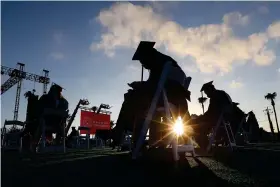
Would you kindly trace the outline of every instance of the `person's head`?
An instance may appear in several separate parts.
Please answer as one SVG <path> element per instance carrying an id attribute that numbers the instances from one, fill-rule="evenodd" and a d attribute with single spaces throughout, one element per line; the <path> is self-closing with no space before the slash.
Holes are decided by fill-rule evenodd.
<path id="1" fill-rule="evenodd" d="M 74 127 L 72 127 L 72 131 L 76 131 L 76 128 Z"/>
<path id="2" fill-rule="evenodd" d="M 50 89 L 48 94 L 50 94 L 56 97 L 60 97 L 61 96 L 62 88 L 62 87 L 56 84 L 53 84 Z"/>
<path id="3" fill-rule="evenodd" d="M 201 92 L 205 91 L 204 92 L 207 96 L 207 97 L 211 98 L 213 95 L 216 89 L 215 88 L 213 84 L 212 85 L 213 81 L 209 81 L 211 82 L 206 83 L 202 86 L 201 91 Z"/>
<path id="4" fill-rule="evenodd" d="M 155 58 L 157 50 L 153 48 L 155 44 L 155 42 L 143 41 L 142 40 L 139 44 L 137 49 L 134 55 L 133 56 L 132 60 L 139 60 L 143 67 L 147 69 L 151 69 L 153 66 L 155 62 Z"/>

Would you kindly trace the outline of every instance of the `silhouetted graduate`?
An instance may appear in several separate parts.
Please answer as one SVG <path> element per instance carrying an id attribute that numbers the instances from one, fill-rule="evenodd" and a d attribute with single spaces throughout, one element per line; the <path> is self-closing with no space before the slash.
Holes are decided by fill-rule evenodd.
<path id="1" fill-rule="evenodd" d="M 74 137 L 78 137 L 79 135 L 79 133 L 77 129 L 76 131 L 76 127 L 72 127 L 72 131 L 71 132 L 68 136 L 67 139 L 67 144 L 66 142 L 67 146 L 68 146 L 72 147 L 71 146 L 72 141 L 73 143 Z"/>
<path id="2" fill-rule="evenodd" d="M 118 145 L 122 133 L 124 129 L 132 131 L 138 133 L 142 127 L 140 125 L 136 125 L 134 130 L 133 127 L 134 121 L 138 118 L 137 122 L 141 125 L 142 121 L 138 119 L 144 119 L 148 109 L 150 107 L 151 101 L 156 91 L 159 80 L 160 80 L 162 71 L 167 61 L 171 62 L 173 66 L 177 68 L 183 72 L 175 60 L 170 57 L 159 52 L 154 48 L 155 42 L 141 41 L 132 59 L 140 61 L 144 68 L 150 70 L 148 81 L 138 81 L 127 84 L 134 89 L 129 90 L 124 96 L 125 99 L 120 112 L 119 117 L 116 124 L 116 133 L 119 138 L 115 138 L 115 141 Z M 167 81 L 165 85 L 166 94 L 170 102 L 177 106 L 183 115 L 186 114 L 189 116 L 187 103 L 186 99 L 190 99 L 190 93 L 188 90 L 184 90 L 178 83 L 171 81 Z M 160 97 L 158 105 L 161 106 L 163 105 L 163 101 Z"/>
<path id="3" fill-rule="evenodd" d="M 233 102 L 232 115 L 230 121 L 231 127 L 234 135 L 236 135 L 236 134 L 239 129 L 240 124 L 243 128 L 246 121 L 246 114 L 238 107 L 239 103 Z M 243 124 L 240 123 L 243 121 Z"/>
<path id="4" fill-rule="evenodd" d="M 53 83 L 48 93 L 41 96 L 38 102 L 38 117 L 40 117 L 43 113 L 45 108 L 51 109 L 65 110 L 64 111 L 68 110 L 68 101 L 64 98 L 63 98 L 61 93 L 63 89 L 62 87 L 54 83 Z M 64 126 L 63 128 L 62 124 L 65 119 L 57 116 L 47 116 L 45 119 L 46 127 L 49 127 L 54 130 L 50 131 L 46 131 L 46 136 L 51 136 L 52 132 L 56 133 L 56 137 L 57 143 L 59 142 L 62 136 Z M 41 131 L 38 123 L 38 129 L 36 134 L 34 138 L 36 143 L 39 139 L 41 135 Z"/>
<path id="5" fill-rule="evenodd" d="M 76 137 L 74 136 L 79 136 L 79 134 L 78 129 L 77 131 L 75 127 L 72 127 L 72 130 L 68 137 L 69 138 Z"/>
<path id="6" fill-rule="evenodd" d="M 245 128 L 244 126 L 245 131 L 249 132 L 248 140 L 251 142 L 255 143 L 259 141 L 260 139 L 260 132 L 259 134 L 260 130 L 259 125 L 255 115 L 251 110 L 248 114 L 248 118 L 245 124 Z"/>
<path id="7" fill-rule="evenodd" d="M 211 129 L 216 125 L 218 120 L 225 108 L 232 107 L 232 101 L 230 97 L 225 91 L 216 89 L 213 84 L 213 80 L 209 82 L 204 84 L 201 89 L 200 91 L 205 93 L 208 98 L 210 98 L 210 101 L 208 109 L 203 115 L 197 117 L 197 118 L 190 121 L 191 124 L 199 124 L 196 128 L 196 140 L 198 143 L 202 148 L 206 148 L 206 147 L 208 143 L 208 139 L 207 134 L 210 133 Z"/>

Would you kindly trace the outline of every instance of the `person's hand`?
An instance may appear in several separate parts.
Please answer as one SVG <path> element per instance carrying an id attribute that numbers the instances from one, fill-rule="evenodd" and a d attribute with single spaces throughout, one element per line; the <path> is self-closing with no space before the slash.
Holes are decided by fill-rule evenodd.
<path id="1" fill-rule="evenodd" d="M 128 83 L 128 87 L 129 85 L 130 87 L 135 88 L 141 85 L 143 83 L 140 81 L 135 81 L 131 83 Z"/>

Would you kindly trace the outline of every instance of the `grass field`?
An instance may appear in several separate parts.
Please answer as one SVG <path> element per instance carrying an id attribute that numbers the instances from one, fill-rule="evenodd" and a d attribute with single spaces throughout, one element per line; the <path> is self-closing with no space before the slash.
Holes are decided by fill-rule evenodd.
<path id="1" fill-rule="evenodd" d="M 88 151 L 82 150 L 71 151 L 66 153 L 40 154 L 35 156 L 27 155 L 20 155 L 10 152 L 2 152 L 2 187 L 21 186 L 53 186 L 65 186 L 69 187 L 95 185 L 109 186 L 119 185 L 126 186 L 175 186 L 182 185 L 187 186 L 191 185 L 224 186 L 280 186 L 279 163 L 280 153 L 276 151 L 267 151 L 256 149 L 241 149 L 232 154 L 227 153 L 222 150 L 217 150 L 213 157 L 202 157 L 194 158 L 190 157 L 182 158 L 176 167 L 170 160 L 171 155 L 158 153 L 153 157 L 149 157 L 136 161 L 132 161 L 127 152 L 118 152 L 106 149 Z"/>

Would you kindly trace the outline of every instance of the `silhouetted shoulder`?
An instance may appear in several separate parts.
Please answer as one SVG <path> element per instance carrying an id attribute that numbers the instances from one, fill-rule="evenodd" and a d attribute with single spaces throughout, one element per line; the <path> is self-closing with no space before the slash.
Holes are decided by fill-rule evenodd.
<path id="1" fill-rule="evenodd" d="M 47 100 L 48 99 L 48 95 L 46 94 L 42 95 L 39 99 L 41 101 Z"/>
<path id="2" fill-rule="evenodd" d="M 230 96 L 229 97 L 229 93 L 228 95 L 224 90 L 216 90 L 216 97 L 220 99 L 220 100 L 224 100 L 226 102 L 232 103 L 232 100 Z"/>
<path id="3" fill-rule="evenodd" d="M 178 63 L 171 57 L 162 53 L 158 51 L 157 52 L 158 59 L 160 59 L 160 61 L 164 62 L 164 63 L 168 61 L 171 61 L 173 66 L 175 67 L 179 67 Z"/>

